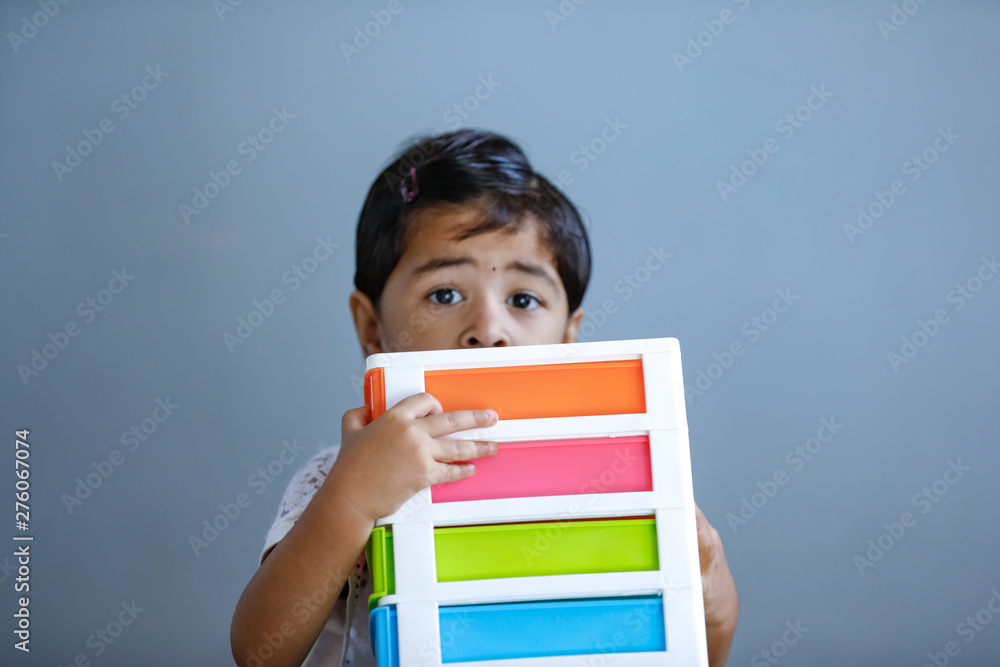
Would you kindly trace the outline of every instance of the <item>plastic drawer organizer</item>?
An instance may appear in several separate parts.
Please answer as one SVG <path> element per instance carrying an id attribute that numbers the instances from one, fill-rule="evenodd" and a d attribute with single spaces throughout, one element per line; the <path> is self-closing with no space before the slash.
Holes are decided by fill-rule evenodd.
<path id="1" fill-rule="evenodd" d="M 382 354 L 369 356 L 364 396 L 374 418 L 409 395 L 428 390 L 445 409 L 494 408 L 501 420 L 491 428 L 452 434 L 455 439 L 491 439 L 500 443 L 497 456 L 478 460 L 474 477 L 421 490 L 394 515 L 379 520 L 367 548 L 374 591 L 369 601 L 371 638 L 379 667 L 404 667 L 473 664 L 477 667 L 629 667 L 660 665 L 708 667 L 687 426 L 679 348 L 676 338 Z"/>

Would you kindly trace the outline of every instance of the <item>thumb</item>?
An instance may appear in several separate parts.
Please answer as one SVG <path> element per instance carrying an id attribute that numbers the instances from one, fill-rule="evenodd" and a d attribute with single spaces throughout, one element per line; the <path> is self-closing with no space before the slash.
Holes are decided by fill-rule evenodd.
<path id="1" fill-rule="evenodd" d="M 361 407 L 352 409 L 345 412 L 342 419 L 342 435 L 345 437 L 364 428 L 371 422 L 370 415 L 370 409 L 366 405 Z"/>
<path id="2" fill-rule="evenodd" d="M 699 507 L 696 504 L 696 521 L 699 552 L 700 568 L 703 575 L 707 573 L 710 567 L 718 554 L 720 540 L 717 532 L 707 519 Z"/>

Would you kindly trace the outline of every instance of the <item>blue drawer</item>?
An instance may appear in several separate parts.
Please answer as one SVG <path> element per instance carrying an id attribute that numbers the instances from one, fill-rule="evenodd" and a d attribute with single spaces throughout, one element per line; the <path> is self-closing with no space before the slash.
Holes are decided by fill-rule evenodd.
<path id="1" fill-rule="evenodd" d="M 570 655 L 662 651 L 666 650 L 663 599 L 659 596 L 643 596 L 574 600 L 522 602 L 496 604 L 447 606 L 438 609 L 443 663 L 496 659 Z M 379 667 L 399 667 L 396 610 L 392 605 L 374 608 L 369 617 L 370 634 Z"/>

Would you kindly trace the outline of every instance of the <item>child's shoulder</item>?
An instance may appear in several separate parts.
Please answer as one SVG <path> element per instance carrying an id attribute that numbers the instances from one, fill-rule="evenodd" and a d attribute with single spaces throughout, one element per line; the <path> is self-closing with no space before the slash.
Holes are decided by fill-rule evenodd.
<path id="1" fill-rule="evenodd" d="M 299 515 L 304 507 L 324 482 L 340 450 L 340 444 L 328 447 L 323 447 L 309 458 L 291 477 L 286 488 L 279 506 L 278 519 L 291 515 Z"/>
<path id="2" fill-rule="evenodd" d="M 318 481 L 320 484 L 324 480 L 338 455 L 341 446 L 338 444 L 327 447 L 323 447 L 309 458 L 296 472 L 290 481 L 290 487 L 297 482 L 307 484 Z"/>

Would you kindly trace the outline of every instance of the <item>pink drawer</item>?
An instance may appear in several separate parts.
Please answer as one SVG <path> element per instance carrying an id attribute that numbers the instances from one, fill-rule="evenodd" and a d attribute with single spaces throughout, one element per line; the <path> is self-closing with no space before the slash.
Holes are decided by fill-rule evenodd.
<path id="1" fill-rule="evenodd" d="M 431 492 L 433 503 L 494 499 L 603 493 L 652 491 L 651 467 L 648 435 L 632 436 L 500 443 L 498 453 L 493 457 L 475 460 L 477 472 L 471 477 L 459 481 L 432 486 Z"/>

